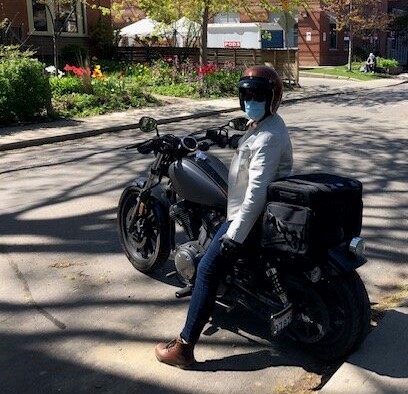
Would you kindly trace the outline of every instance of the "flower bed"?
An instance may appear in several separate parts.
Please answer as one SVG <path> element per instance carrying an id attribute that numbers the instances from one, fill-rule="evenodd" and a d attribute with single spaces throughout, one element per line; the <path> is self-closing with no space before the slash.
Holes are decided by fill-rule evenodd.
<path id="1" fill-rule="evenodd" d="M 66 64 L 62 72 L 54 72 L 50 79 L 53 106 L 58 116 L 73 117 L 92 115 L 155 104 L 159 104 L 159 100 L 153 97 L 155 95 L 176 96 L 198 98 L 202 97 L 211 98 L 237 94 L 237 83 L 243 70 L 227 65 L 221 68 L 211 63 L 201 68 L 188 61 L 178 65 L 176 58 L 165 58 L 154 62 L 149 66 L 137 63 L 133 64 L 123 64 L 118 71 L 108 72 L 104 71 L 103 65 L 96 64 L 91 67 L 80 67 Z"/>

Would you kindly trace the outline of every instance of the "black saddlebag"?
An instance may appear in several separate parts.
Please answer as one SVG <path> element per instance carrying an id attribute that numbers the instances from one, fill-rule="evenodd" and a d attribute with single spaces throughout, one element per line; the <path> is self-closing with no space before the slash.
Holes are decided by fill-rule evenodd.
<path id="1" fill-rule="evenodd" d="M 348 242 L 354 237 L 360 234 L 362 222 L 362 184 L 357 180 L 324 173 L 317 173 L 292 176 L 275 181 L 268 186 L 268 202 L 265 209 L 262 227 L 262 247 L 272 248 L 276 250 L 304 255 L 336 245 L 342 242 Z"/>

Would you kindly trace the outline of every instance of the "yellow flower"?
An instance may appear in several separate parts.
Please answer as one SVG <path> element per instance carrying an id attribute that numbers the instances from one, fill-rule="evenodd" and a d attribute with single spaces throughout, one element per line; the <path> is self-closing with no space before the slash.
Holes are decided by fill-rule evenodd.
<path id="1" fill-rule="evenodd" d="M 95 65 L 92 74 L 92 78 L 101 79 L 105 79 L 105 77 L 101 70 L 101 66 L 99 65 Z"/>

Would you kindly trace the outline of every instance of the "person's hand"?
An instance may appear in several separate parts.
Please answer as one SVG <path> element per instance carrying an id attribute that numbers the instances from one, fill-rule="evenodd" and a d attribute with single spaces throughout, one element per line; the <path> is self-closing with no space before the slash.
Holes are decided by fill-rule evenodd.
<path id="1" fill-rule="evenodd" d="M 226 134 L 222 133 L 221 133 L 217 130 L 211 130 L 211 129 L 206 132 L 206 137 L 215 143 L 221 148 L 225 148 L 228 144 L 228 138 Z"/>
<path id="2" fill-rule="evenodd" d="M 220 248 L 220 254 L 224 257 L 228 259 L 233 259 L 237 257 L 241 249 L 242 246 L 243 245 L 233 240 L 227 236 L 224 236 L 221 241 Z"/>
<path id="3" fill-rule="evenodd" d="M 239 141 L 243 135 L 241 134 L 235 134 L 231 136 L 228 141 L 228 144 L 231 149 L 237 149 Z"/>

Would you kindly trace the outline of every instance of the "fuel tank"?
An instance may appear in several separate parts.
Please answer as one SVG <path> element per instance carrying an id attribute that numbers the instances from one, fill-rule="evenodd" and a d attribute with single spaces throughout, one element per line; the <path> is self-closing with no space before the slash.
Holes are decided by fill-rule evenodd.
<path id="1" fill-rule="evenodd" d="M 192 202 L 216 208 L 226 209 L 228 186 L 228 170 L 222 162 L 216 157 L 200 151 L 194 156 L 185 157 L 171 164 L 169 168 L 169 177 L 177 194 L 182 198 Z"/>

